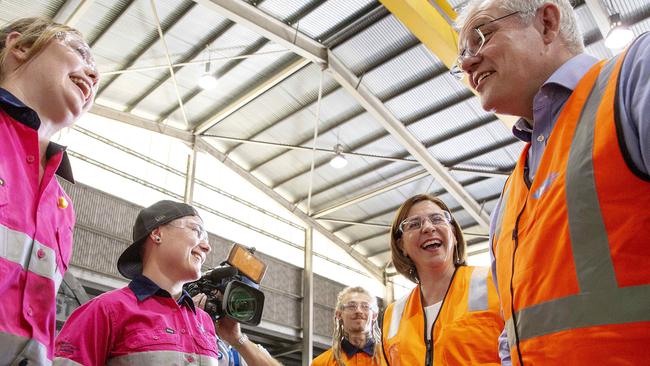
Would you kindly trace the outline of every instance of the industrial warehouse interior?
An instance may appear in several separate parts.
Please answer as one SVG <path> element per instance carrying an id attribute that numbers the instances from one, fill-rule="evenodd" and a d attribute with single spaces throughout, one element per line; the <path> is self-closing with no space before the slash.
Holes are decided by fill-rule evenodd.
<path id="1" fill-rule="evenodd" d="M 63 285 L 58 289 L 56 321 L 58 329 L 78 306 L 100 294 L 129 284 L 116 268 L 117 258 L 131 243 L 132 225 L 140 209 L 162 199 L 191 203 L 201 214 L 212 248 L 202 268 L 208 270 L 223 263 L 234 243 L 256 248 L 255 255 L 268 265 L 260 287 L 266 297 L 259 326 L 242 325 L 242 331 L 284 365 L 310 365 L 311 359 L 331 347 L 337 293 L 347 286 L 363 286 L 377 298 L 380 309 L 408 294 L 415 284 L 397 272 L 391 258 L 390 235 L 392 220 L 403 201 L 419 192 L 439 196 L 449 207 L 466 240 L 469 265 L 490 266 L 488 231 L 492 212 L 525 146 L 511 131 L 516 118 L 483 111 L 479 98 L 464 80 L 458 80 L 449 72 L 457 57 L 458 32 L 452 25 L 466 0 L 7 0 L 0 2 L 0 22 L 5 25 L 20 17 L 43 16 L 78 29 L 91 47 L 101 78 L 93 107 L 78 122 L 55 135 L 52 141 L 67 147 L 76 183 L 58 179 L 75 206 L 74 249 Z M 622 50 L 605 44 L 615 18 L 637 36 L 650 30 L 650 2 L 646 0 L 574 0 L 573 5 L 587 53 L 599 59 L 610 58 Z M 424 7 L 427 12 L 418 14 L 415 7 Z"/>

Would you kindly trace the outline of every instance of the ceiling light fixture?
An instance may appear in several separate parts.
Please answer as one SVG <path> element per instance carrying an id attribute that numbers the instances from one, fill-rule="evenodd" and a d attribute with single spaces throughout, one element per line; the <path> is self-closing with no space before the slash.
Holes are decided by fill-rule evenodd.
<path id="1" fill-rule="evenodd" d="M 215 76 L 210 72 L 211 66 L 211 54 L 209 46 L 206 46 L 206 51 L 208 55 L 208 61 L 205 65 L 205 70 L 203 74 L 199 77 L 198 82 L 198 86 L 205 90 L 211 90 L 217 86 L 217 80 Z"/>
<path id="2" fill-rule="evenodd" d="M 610 29 L 605 40 L 605 46 L 610 49 L 615 50 L 619 50 L 624 48 L 632 41 L 634 37 L 634 33 L 626 26 L 622 24 L 621 18 L 619 13 L 615 13 L 610 16 Z"/>
<path id="3" fill-rule="evenodd" d="M 334 148 L 334 150 L 335 156 L 331 159 L 329 163 L 332 167 L 336 169 L 340 169 L 346 166 L 348 162 L 342 152 L 342 145 L 340 144 L 336 144 Z"/>

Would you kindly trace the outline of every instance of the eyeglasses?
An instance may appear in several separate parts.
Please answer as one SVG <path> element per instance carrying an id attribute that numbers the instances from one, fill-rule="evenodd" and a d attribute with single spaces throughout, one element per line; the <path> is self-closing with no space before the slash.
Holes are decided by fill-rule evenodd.
<path id="1" fill-rule="evenodd" d="M 351 312 L 355 311 L 359 309 L 363 312 L 369 312 L 375 308 L 370 304 L 366 302 L 359 302 L 361 303 L 353 302 L 349 302 L 341 305 L 342 310 Z"/>
<path id="2" fill-rule="evenodd" d="M 55 34 L 55 38 L 60 41 L 66 46 L 78 54 L 86 67 L 90 68 L 95 75 L 98 75 L 98 72 L 95 61 L 91 53 L 90 47 L 82 40 L 76 35 L 72 33 L 63 31 L 60 31 Z M 93 86 L 97 85 L 97 82 Z"/>
<path id="3" fill-rule="evenodd" d="M 193 231 L 197 240 L 202 241 L 208 241 L 208 236 L 207 232 L 203 227 L 203 226 L 193 221 L 189 220 L 174 220 L 176 221 L 169 222 L 168 225 L 178 228 L 183 229 L 189 229 Z"/>
<path id="4" fill-rule="evenodd" d="M 415 216 L 407 218 L 401 222 L 399 226 L 399 230 L 404 233 L 409 231 L 418 230 L 423 226 L 427 219 L 432 225 L 436 226 L 440 226 L 449 224 L 453 221 L 450 213 L 446 211 L 441 212 L 443 213 L 435 213 L 427 215 L 419 216 Z"/>
<path id="5" fill-rule="evenodd" d="M 485 23 L 483 23 L 473 28 L 467 37 L 464 43 L 455 62 L 449 72 L 457 79 L 461 81 L 464 77 L 464 72 L 461 67 L 464 60 L 470 57 L 474 57 L 481 51 L 483 47 L 491 38 L 490 36 L 497 30 L 483 32 L 480 28 L 520 13 L 519 11 L 516 11 L 494 19 Z"/>

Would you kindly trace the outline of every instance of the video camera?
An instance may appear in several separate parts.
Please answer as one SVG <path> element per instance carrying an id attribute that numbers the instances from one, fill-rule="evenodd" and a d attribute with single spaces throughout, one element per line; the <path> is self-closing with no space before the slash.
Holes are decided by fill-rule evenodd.
<path id="1" fill-rule="evenodd" d="M 232 248 L 227 259 L 220 266 L 208 271 L 198 280 L 185 285 L 186 291 L 193 297 L 200 293 L 206 294 L 207 298 L 204 309 L 215 321 L 222 316 L 226 316 L 241 323 L 255 326 L 260 323 L 264 304 L 264 294 L 259 289 L 259 285 L 266 271 L 266 264 L 254 256 L 255 248 L 249 248 L 236 243 Z"/>

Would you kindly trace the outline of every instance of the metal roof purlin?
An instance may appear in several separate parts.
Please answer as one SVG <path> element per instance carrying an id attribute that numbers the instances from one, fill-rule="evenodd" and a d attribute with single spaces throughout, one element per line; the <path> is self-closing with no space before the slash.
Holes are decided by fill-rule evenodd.
<path id="1" fill-rule="evenodd" d="M 457 41 L 458 35 L 452 24 L 456 16 L 455 12 L 446 0 L 379 0 L 383 5 L 413 34 L 436 56 L 450 69 L 455 62 L 457 57 Z M 510 129 L 518 118 L 512 116 L 496 115 Z M 465 84 L 472 92 L 476 93 L 467 83 L 465 77 Z"/>
<path id="2" fill-rule="evenodd" d="M 252 90 L 218 111 L 218 112 L 201 122 L 198 127 L 194 130 L 194 135 L 201 135 L 215 125 L 248 103 L 267 91 L 293 74 L 311 62 L 306 59 L 302 58 L 292 63 L 280 71 L 276 73 L 270 78 L 261 84 L 257 86 Z"/>
<path id="3" fill-rule="evenodd" d="M 196 142 L 199 149 L 204 151 L 218 159 L 224 164 L 270 197 L 281 205 L 295 214 L 301 220 L 312 227 L 346 252 L 366 269 L 372 276 L 381 281 L 383 277 L 382 270 L 340 238 L 328 230 L 315 220 L 296 207 L 275 191 L 266 185 L 246 170 L 230 159 L 224 154 L 213 147 L 202 138 L 198 137 Z"/>
<path id="4" fill-rule="evenodd" d="M 292 27 L 266 14 L 254 6 L 243 1 L 221 0 L 193 0 L 201 5 L 214 10 L 233 21 L 243 25 L 272 41 L 296 53 L 312 62 L 319 64 L 327 64 L 327 50 L 322 44 L 299 32 Z"/>
<path id="5" fill-rule="evenodd" d="M 72 0 L 67 0 L 59 9 L 56 14 L 53 18 L 54 21 L 60 23 L 73 27 L 75 26 L 77 22 L 84 14 L 93 3 L 93 0 L 81 0 L 77 2 Z"/>
<path id="6" fill-rule="evenodd" d="M 384 104 L 363 85 L 357 77 L 353 74 L 330 52 L 328 56 L 329 64 L 328 71 L 332 72 L 333 76 L 379 123 L 417 159 L 423 166 L 466 210 L 479 224 L 488 227 L 489 223 L 489 216 L 481 210 L 478 204 L 451 175 L 445 167 L 429 153 L 422 143 L 409 132 L 404 125 L 391 114 Z"/>

